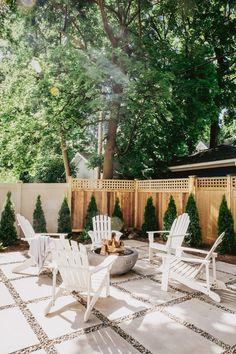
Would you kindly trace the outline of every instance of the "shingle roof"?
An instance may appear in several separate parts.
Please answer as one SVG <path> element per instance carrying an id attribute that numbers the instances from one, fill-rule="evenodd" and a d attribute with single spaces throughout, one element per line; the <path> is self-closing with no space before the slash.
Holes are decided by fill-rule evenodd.
<path id="1" fill-rule="evenodd" d="M 224 160 L 231 159 L 236 159 L 236 148 L 235 146 L 225 145 L 220 145 L 214 149 L 207 149 L 203 151 L 190 155 L 179 157 L 173 160 L 170 164 L 170 166 L 186 165 L 191 164 L 202 163 L 207 162 Z"/>

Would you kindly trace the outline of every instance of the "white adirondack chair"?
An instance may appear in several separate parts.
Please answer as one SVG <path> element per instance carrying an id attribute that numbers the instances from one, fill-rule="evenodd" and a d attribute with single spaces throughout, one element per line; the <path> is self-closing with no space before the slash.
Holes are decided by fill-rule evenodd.
<path id="1" fill-rule="evenodd" d="M 109 256 L 98 266 L 89 266 L 87 254 L 87 251 L 84 245 L 80 244 L 78 245 L 76 241 L 71 241 L 60 239 L 55 241 L 55 248 L 53 251 L 53 259 L 58 268 L 53 270 L 53 292 L 51 300 L 45 309 L 45 316 L 49 313 L 52 306 L 54 306 L 56 299 L 66 293 L 76 291 L 87 295 L 87 308 L 84 317 L 85 323 L 89 318 L 91 311 L 102 292 L 105 288 L 105 295 L 109 296 L 110 276 L 110 270 L 113 263 L 116 260 L 117 256 Z M 60 272 L 63 281 L 56 291 L 56 278 L 57 270 Z"/>
<path id="2" fill-rule="evenodd" d="M 207 295 L 216 302 L 220 302 L 220 297 L 217 293 L 212 290 L 212 287 L 220 289 L 227 289 L 223 282 L 216 279 L 216 261 L 217 253 L 214 252 L 218 245 L 221 243 L 225 233 L 223 232 L 216 240 L 209 252 L 197 249 L 194 249 L 186 247 L 180 247 L 181 252 L 185 251 L 189 251 L 204 254 L 206 258 L 196 258 L 184 257 L 176 255 L 171 254 L 170 250 L 172 246 L 170 242 L 167 252 L 167 254 L 162 256 L 163 258 L 162 287 L 162 290 L 167 291 L 168 287 L 169 279 L 173 279 L 193 289 L 201 292 Z M 212 276 L 210 276 L 210 270 L 209 266 L 212 261 Z M 200 278 L 201 274 L 205 278 Z M 175 239 L 171 237 L 171 241 Z"/>
<path id="3" fill-rule="evenodd" d="M 153 253 L 158 251 L 158 255 L 160 251 L 166 253 L 169 247 L 171 241 L 172 251 L 172 252 L 176 252 L 174 251 L 180 246 L 181 246 L 186 235 L 189 235 L 186 233 L 190 222 L 189 216 L 187 213 L 183 213 L 176 218 L 172 224 L 171 229 L 170 231 L 148 231 L 149 245 L 149 260 L 151 261 L 153 258 Z M 157 242 L 154 242 L 154 234 L 156 234 L 157 233 L 159 234 L 164 233 L 168 233 L 167 237 L 167 241 L 166 244 L 161 244 Z M 173 236 L 175 237 L 171 239 L 172 235 Z"/>
<path id="4" fill-rule="evenodd" d="M 29 258 L 19 265 L 15 266 L 11 272 L 18 273 L 26 269 L 31 266 L 38 266 L 38 275 L 40 272 L 47 264 L 51 269 L 52 265 L 47 263 L 50 257 L 50 244 L 51 239 L 48 235 L 63 238 L 68 234 L 58 233 L 35 233 L 35 232 L 30 222 L 23 216 L 19 214 L 16 214 L 17 221 L 23 232 L 25 237 L 25 241 L 28 242 L 30 247 L 28 255 L 29 255 Z"/>
<path id="5" fill-rule="evenodd" d="M 101 240 L 106 239 L 110 240 L 111 238 L 112 232 L 115 232 L 117 239 L 118 240 L 119 240 L 122 234 L 121 232 L 113 230 L 111 230 L 111 219 L 109 216 L 105 215 L 98 215 L 92 218 L 93 225 L 93 229 L 92 231 L 88 231 L 88 233 L 92 241 L 92 248 L 100 247 L 101 245 Z"/>

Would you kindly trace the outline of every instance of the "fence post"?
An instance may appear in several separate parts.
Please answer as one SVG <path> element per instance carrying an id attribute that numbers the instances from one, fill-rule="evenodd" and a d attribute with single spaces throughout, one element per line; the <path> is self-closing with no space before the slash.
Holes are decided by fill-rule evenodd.
<path id="1" fill-rule="evenodd" d="M 72 210 L 72 187 L 73 179 L 70 175 L 68 178 L 68 190 L 67 194 L 68 200 L 68 205 L 70 209 L 71 212 Z"/>
<path id="2" fill-rule="evenodd" d="M 228 205 L 229 209 L 231 209 L 232 205 L 232 189 L 231 176 L 229 175 L 227 175 L 227 183 L 226 198 Z"/>
<path id="3" fill-rule="evenodd" d="M 137 228 L 138 224 L 138 181 L 136 178 L 134 181 L 135 192 L 134 190 L 134 227 Z"/>
<path id="4" fill-rule="evenodd" d="M 22 208 L 22 190 L 23 182 L 21 181 L 17 181 L 16 186 L 16 213 L 17 213 L 21 214 Z M 20 237 L 22 236 L 22 232 L 18 224 L 19 223 L 15 223 L 17 224 L 17 234 L 21 236 Z"/>
<path id="5" fill-rule="evenodd" d="M 197 183 L 197 179 L 196 175 L 191 175 L 193 176 L 189 176 L 189 194 L 191 194 L 192 193 L 195 197 L 196 195 Z"/>

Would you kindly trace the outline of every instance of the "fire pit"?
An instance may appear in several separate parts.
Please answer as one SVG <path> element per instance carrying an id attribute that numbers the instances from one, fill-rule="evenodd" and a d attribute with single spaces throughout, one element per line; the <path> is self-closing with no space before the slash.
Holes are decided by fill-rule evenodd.
<path id="1" fill-rule="evenodd" d="M 138 257 L 138 252 L 134 249 L 124 247 L 123 241 L 117 241 L 113 232 L 111 240 L 103 240 L 103 244 L 102 247 L 92 250 L 88 252 L 88 257 L 90 265 L 96 266 L 103 262 L 104 260 L 109 254 L 118 255 L 118 257 L 113 264 L 111 270 L 111 275 L 120 275 L 125 273 L 132 269 L 136 262 Z"/>

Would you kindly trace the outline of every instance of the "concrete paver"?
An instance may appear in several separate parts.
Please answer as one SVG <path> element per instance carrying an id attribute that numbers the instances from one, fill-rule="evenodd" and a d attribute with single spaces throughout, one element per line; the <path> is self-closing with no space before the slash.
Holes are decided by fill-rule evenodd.
<path id="1" fill-rule="evenodd" d="M 68 341 L 62 343 L 55 346 L 59 354 L 66 354 L 64 353 L 76 354 L 80 353 L 87 354 L 138 354 L 139 352 L 122 338 L 111 329 L 110 328 L 106 328 L 84 335 L 83 335 L 78 338 Z"/>
<path id="2" fill-rule="evenodd" d="M 130 292 L 134 295 L 140 298 L 146 299 L 146 300 L 150 301 L 151 304 L 161 304 L 171 300 L 176 299 L 183 296 L 183 294 L 179 292 L 172 289 L 171 289 L 167 292 L 161 290 L 161 284 L 155 282 L 150 279 L 142 279 L 138 280 L 135 280 L 125 283 L 122 287 Z"/>
<path id="3" fill-rule="evenodd" d="M 14 300 L 7 288 L 3 283 L 0 283 L 0 307 L 6 306 L 12 304 L 14 304 Z"/>
<path id="4" fill-rule="evenodd" d="M 193 324 L 208 333 L 228 344 L 234 345 L 236 341 L 235 337 L 236 323 L 236 314 L 229 313 L 220 309 L 213 305 L 204 302 L 197 299 L 192 299 L 183 303 L 182 303 L 167 307 L 167 311 L 172 314 L 183 320 Z"/>
<path id="5" fill-rule="evenodd" d="M 49 301 L 46 300 L 31 304 L 27 306 L 39 324 L 47 335 L 49 339 L 52 339 L 63 335 L 70 334 L 76 331 L 83 329 L 99 324 L 100 320 L 93 315 L 90 317 L 89 322 L 84 322 L 83 320 L 85 309 L 83 305 L 82 305 L 71 296 L 64 296 L 57 299 L 55 306 L 51 309 L 50 314 L 44 317 L 44 310 Z"/>
<path id="6" fill-rule="evenodd" d="M 1 325 L 0 334 L 0 353 L 5 354 L 31 346 L 40 342 L 37 337 L 26 320 L 20 309 L 16 308 L 10 308 L 8 309 L 4 309 L 0 311 L 0 321 Z"/>
<path id="7" fill-rule="evenodd" d="M 134 320 L 127 321 L 120 325 L 122 329 L 137 340 L 152 353 L 159 354 L 181 354 L 186 353 L 197 354 L 201 353 L 210 354 L 222 353 L 222 348 L 214 343 L 209 343 L 207 339 L 171 319 L 162 313 L 158 312 L 155 312 L 148 314 L 144 317 L 140 317 Z"/>
<path id="8" fill-rule="evenodd" d="M 133 270 L 121 276 L 111 276 L 111 296 L 107 298 L 100 298 L 96 303 L 89 321 L 84 323 L 85 302 L 72 295 L 60 297 L 48 316 L 44 317 L 44 310 L 51 297 L 52 289 L 52 278 L 50 274 L 45 273 L 38 276 L 36 267 L 30 268 L 23 274 L 12 274 L 12 269 L 18 262 L 22 262 L 26 256 L 20 252 L 0 253 L 0 354 L 8 354 L 14 352 L 21 353 L 50 354 L 60 353 L 73 354 L 82 353 L 87 354 L 136 354 L 140 352 L 148 354 L 203 354 L 234 353 L 236 346 L 235 330 L 236 326 L 236 266 L 218 261 L 218 279 L 228 282 L 227 286 L 230 290 L 220 292 L 222 300 L 220 304 L 216 304 L 206 296 L 182 285 L 175 281 L 171 281 L 168 292 L 161 291 L 161 284 L 160 259 L 156 258 L 151 264 L 148 260 L 148 244 L 140 241 L 128 240 L 126 243 L 128 247 L 137 247 L 139 258 Z"/>

